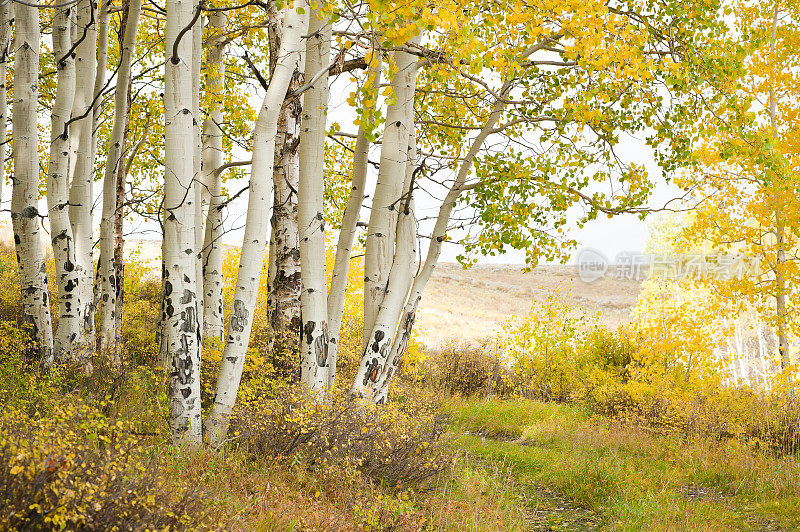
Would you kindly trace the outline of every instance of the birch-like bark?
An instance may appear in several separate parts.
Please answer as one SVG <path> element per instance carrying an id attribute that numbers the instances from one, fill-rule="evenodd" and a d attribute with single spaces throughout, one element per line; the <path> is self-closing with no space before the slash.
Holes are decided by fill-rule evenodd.
<path id="1" fill-rule="evenodd" d="M 404 282 L 400 279 L 390 279 L 390 288 L 403 294 L 402 302 L 389 313 L 387 308 L 387 324 L 393 319 L 395 324 L 391 329 L 393 336 L 389 353 L 378 377 L 373 383 L 372 398 L 376 404 L 384 404 L 387 400 L 390 380 L 398 371 L 410 339 L 415 321 L 417 304 L 408 300 L 409 292 L 414 279 L 413 270 L 416 264 L 416 249 L 417 223 L 415 213 L 414 194 L 417 151 L 415 133 L 412 129 L 409 141 L 409 162 L 407 166 L 404 193 L 407 197 L 403 201 L 404 206 L 398 222 L 398 245 L 403 247 L 397 250 L 395 262 L 401 261 L 401 266 L 393 265 L 392 276 L 395 268 L 399 268 Z M 392 302 L 401 298 L 396 294 L 390 298 Z"/>
<path id="2" fill-rule="evenodd" d="M 787 386 L 790 386 L 793 380 L 793 375 L 788 371 L 791 363 L 790 348 L 787 331 L 788 319 L 786 305 L 786 285 L 784 268 L 786 263 L 785 224 L 783 217 L 783 200 L 780 191 L 773 191 L 775 232 L 776 240 L 776 261 L 774 273 L 775 277 L 775 291 L 778 345 L 780 357 L 781 369 L 786 373 L 785 378 Z M 777 141 L 778 134 L 777 121 L 777 99 L 773 85 L 771 83 L 769 93 L 768 113 L 770 120 L 773 140 Z M 774 50 L 777 37 L 777 29 L 779 18 L 778 7 L 780 3 L 776 2 L 774 7 L 770 41 L 770 49 Z"/>
<path id="3" fill-rule="evenodd" d="M 196 285 L 195 292 L 199 298 L 204 298 L 203 258 L 204 230 L 209 196 L 202 176 L 202 125 L 200 117 L 200 96 L 202 53 L 203 17 L 198 16 L 192 29 L 192 106 L 191 110 L 193 119 L 193 180 L 194 202 L 195 211 L 193 225 L 195 237 L 194 249 L 196 260 L 194 261 Z M 204 301 L 199 299 L 196 303 L 199 341 L 200 359 L 202 359 L 204 311 Z M 201 5 L 196 0 L 194 10 L 200 9 Z"/>
<path id="4" fill-rule="evenodd" d="M 408 147 L 406 174 L 402 191 L 403 195 L 396 207 L 398 213 L 395 251 L 384 296 L 379 306 L 375 324 L 370 332 L 370 341 L 364 351 L 351 391 L 354 396 L 371 398 L 377 403 L 382 403 L 387 395 L 381 392 L 397 366 L 391 358 L 392 350 L 399 319 L 409 292 L 416 260 L 416 222 L 413 199 L 414 162 L 416 158 L 416 143 L 412 137 L 407 143 Z"/>
<path id="5" fill-rule="evenodd" d="M 15 8 L 15 37 L 14 92 L 12 106 L 13 166 L 11 213 L 15 244 L 19 266 L 23 321 L 31 327 L 31 336 L 36 341 L 41 362 L 47 367 L 51 367 L 53 362 L 53 339 L 44 260 L 39 234 L 41 221 L 38 206 L 38 189 L 39 173 L 37 111 L 40 34 L 38 9 L 19 3 Z"/>
<path id="6" fill-rule="evenodd" d="M 92 97 L 92 122 L 91 127 L 90 162 L 91 198 L 88 209 L 89 226 L 88 231 L 88 241 L 90 248 L 88 254 L 89 266 L 86 270 L 88 283 L 82 286 L 88 297 L 87 304 L 89 320 L 87 334 L 87 340 L 92 349 L 96 348 L 95 321 L 95 314 L 101 294 L 99 275 L 96 277 L 92 274 L 94 270 L 94 258 L 92 252 L 94 248 L 93 206 L 95 199 L 94 190 L 95 168 L 94 164 L 96 160 L 100 118 L 102 111 L 102 94 L 105 82 L 108 59 L 108 45 L 110 10 L 112 0 L 100 0 L 97 24 L 96 64 L 93 92 Z"/>
<path id="7" fill-rule="evenodd" d="M 2 201 L 3 186 L 5 181 L 5 163 L 7 151 L 7 128 L 8 114 L 7 91 L 7 73 L 10 56 L 10 49 L 11 29 L 13 22 L 13 7 L 14 3 L 9 1 L 0 6 L 0 204 Z"/>
<path id="8" fill-rule="evenodd" d="M 403 311 L 400 318 L 401 329 L 391 353 L 383 354 L 384 345 L 379 344 L 377 352 L 371 351 L 383 357 L 371 356 L 366 348 L 356 379 L 351 387 L 354 394 L 368 395 L 370 388 L 375 389 L 382 369 L 386 367 L 386 358 L 392 359 L 391 364 L 396 369 L 400 363 L 414 324 L 417 309 L 424 289 L 438 262 L 451 214 L 471 172 L 474 159 L 493 130 L 505 108 L 505 99 L 511 87 L 510 82 L 506 82 L 498 92 L 499 98 L 495 103 L 489 117 L 471 145 L 460 166 L 455 179 L 439 210 L 423 267 L 414 279 Z M 372 399 L 385 401 L 391 379 L 395 371 L 387 372 L 377 392 L 372 392 Z M 526 57 L 535 51 L 537 47 L 533 47 L 526 52 Z M 377 338 L 373 331 L 372 335 L 373 341 Z"/>
<path id="9" fill-rule="evenodd" d="M 338 239 L 327 302 L 329 340 L 328 357 L 328 378 L 327 389 L 332 390 L 335 384 L 339 340 L 347 287 L 352 247 L 362 206 L 365 198 L 365 187 L 368 163 L 369 142 L 363 125 L 359 125 L 354 151 L 351 189 L 344 212 Z M 377 60 L 369 72 L 372 77 L 373 90 L 377 90 L 380 84 L 381 62 Z M 377 100 L 372 100 L 371 112 Z"/>
<path id="10" fill-rule="evenodd" d="M 218 446 L 223 442 L 235 402 L 244 365 L 263 263 L 264 250 L 268 239 L 270 206 L 272 198 L 272 170 L 274 163 L 274 150 L 278 116 L 295 69 L 300 65 L 302 50 L 302 38 L 308 27 L 307 5 L 303 0 L 292 5 L 285 16 L 282 40 L 276 65 L 263 103 L 255 124 L 246 224 L 232 311 L 214 399 L 206 424 L 207 440 Z"/>
<path id="11" fill-rule="evenodd" d="M 177 37 L 192 21 L 195 3 L 191 0 L 167 0 L 166 36 L 165 93 L 164 99 L 165 123 L 164 241 L 163 246 L 164 284 L 164 339 L 166 343 L 168 365 L 170 434 L 174 442 L 199 445 L 202 439 L 200 385 L 199 326 L 197 320 L 196 244 L 193 223 L 195 219 L 194 171 L 193 152 L 195 143 L 192 110 L 192 82 L 193 42 L 191 29 L 182 35 L 181 40 L 176 44 Z"/>
<path id="12" fill-rule="evenodd" d="M 78 308 L 74 311 L 80 315 L 82 328 L 80 336 L 76 341 L 78 345 L 90 345 L 94 319 L 92 310 L 93 302 L 92 224 L 91 209 L 93 200 L 94 124 L 94 91 L 97 72 L 97 56 L 98 16 L 92 0 L 80 0 L 76 7 L 77 38 L 81 41 L 75 49 L 76 73 L 76 89 L 72 114 L 75 121 L 71 126 L 71 134 L 76 148 L 74 166 L 69 193 L 69 215 L 73 233 L 78 281 Z M 72 354 L 88 371 L 91 365 L 91 353 L 85 351 Z"/>
<path id="13" fill-rule="evenodd" d="M 459 196 L 466 188 L 466 181 L 471 173 L 474 160 L 487 138 L 491 135 L 505 108 L 507 97 L 511 89 L 511 80 L 506 80 L 497 93 L 497 99 L 487 120 L 472 143 L 460 166 L 452 185 L 439 209 L 424 264 L 414 279 L 400 319 L 400 329 L 389 357 L 393 359 L 392 365 L 399 366 L 404 351 L 413 328 L 416 313 L 424 289 L 438 263 L 450 218 Z M 387 372 L 378 392 L 373 394 L 372 399 L 385 401 L 391 379 L 396 372 Z M 527 49 L 521 54 L 520 61 L 525 60 L 531 55 L 547 46 L 549 39 L 545 39 Z M 354 391 L 360 386 L 358 375 L 353 385 Z M 359 373 L 363 381 L 363 368 L 360 366 Z M 363 367 L 368 360 L 362 360 Z"/>
<path id="14" fill-rule="evenodd" d="M 276 138 L 273 174 L 274 191 L 268 266 L 268 288 L 267 317 L 272 334 L 265 351 L 281 377 L 294 381 L 299 380 L 300 312 L 300 261 L 297 192 L 299 185 L 299 146 L 302 103 L 300 99 L 291 95 L 291 91 L 295 90 L 303 83 L 304 55 L 295 72 L 278 119 L 278 134 Z M 280 45 L 282 21 L 275 10 L 270 10 L 268 30 L 270 60 L 269 65 L 271 77 L 276 65 Z"/>
<path id="15" fill-rule="evenodd" d="M 77 158 L 77 153 L 80 135 L 78 130 L 79 124 L 71 125 L 73 131 L 70 137 L 69 175 L 70 181 L 70 188 L 72 179 L 75 173 Z M 71 28 L 73 48 L 73 57 L 77 56 L 76 49 L 76 44 L 78 40 L 78 18 L 77 14 L 79 10 L 77 3 L 70 10 Z M 73 117 L 77 120 L 83 111 L 77 110 L 77 101 L 73 102 Z M 77 79 L 76 77 L 76 99 L 77 97 Z"/>
<path id="16" fill-rule="evenodd" d="M 115 232 L 116 212 L 118 205 L 118 177 L 121 171 L 124 179 L 126 141 L 126 132 L 129 122 L 129 89 L 131 81 L 131 65 L 141 9 L 142 0 L 127 0 L 124 7 L 120 62 L 117 77 L 114 105 L 114 112 L 103 182 L 103 209 L 100 227 L 100 259 L 98 265 L 100 284 L 100 300 L 99 307 L 100 317 L 99 338 L 101 352 L 111 351 L 113 362 L 119 363 L 119 347 L 116 342 L 118 336 L 117 331 L 121 325 L 117 311 L 117 301 L 122 289 L 118 275 L 122 265 L 118 264 L 115 249 Z"/>
<path id="17" fill-rule="evenodd" d="M 75 59 L 68 52 L 71 47 L 71 18 L 68 10 L 58 9 L 54 15 L 52 31 L 53 54 L 57 72 L 56 91 L 51 114 L 51 137 L 47 179 L 47 201 L 58 290 L 59 320 L 54 343 L 54 355 L 56 359 L 71 359 L 88 346 L 79 342 L 83 339 L 80 295 L 77 289 L 80 281 L 75 266 L 76 261 L 74 242 L 68 211 L 69 131 L 66 125 L 71 116 L 76 87 Z"/>
<path id="18" fill-rule="evenodd" d="M 298 97 L 290 97 L 283 105 L 280 113 L 275 148 L 275 160 L 273 172 L 274 196 L 272 219 L 272 235 L 270 243 L 270 293 L 268 311 L 270 326 L 273 334 L 268 353 L 280 374 L 296 379 L 297 359 L 300 343 L 301 311 L 301 272 L 300 241 L 298 219 L 298 197 L 300 166 L 298 144 L 300 140 L 301 103 Z M 302 83 L 302 66 L 295 71 L 289 90 L 296 90 Z"/>
<path id="19" fill-rule="evenodd" d="M 757 322 L 757 327 L 756 331 L 758 343 L 758 352 L 762 376 L 762 383 L 765 389 L 768 388 L 769 378 L 769 369 L 767 365 L 768 351 L 764 331 L 764 327 L 761 322 Z"/>
<path id="20" fill-rule="evenodd" d="M 125 290 L 124 235 L 124 221 L 126 193 L 125 192 L 127 177 L 133 158 L 146 137 L 142 137 L 134 146 L 129 156 L 118 165 L 116 180 L 116 206 L 114 214 L 114 261 L 117 269 L 115 274 L 118 291 L 116 300 L 115 319 L 117 325 L 115 329 L 115 346 L 122 346 L 122 331 Z M 129 129 L 127 127 L 123 139 L 123 153 L 128 153 Z M 129 83 L 127 90 L 128 107 L 130 110 L 132 87 Z"/>
<path id="21" fill-rule="evenodd" d="M 401 51 L 395 51 L 394 58 L 397 68 L 392 79 L 391 86 L 396 99 L 395 104 L 388 106 L 382 142 L 379 173 L 372 203 L 366 236 L 364 296 L 364 322 L 363 349 L 371 342 L 371 332 L 375 324 L 380 304 L 383 299 L 393 258 L 398 204 L 401 196 L 404 181 L 411 116 L 408 112 L 408 106 L 413 104 L 416 81 L 417 58 L 411 54 Z"/>
<path id="22" fill-rule="evenodd" d="M 203 252 L 203 310 L 204 338 L 223 340 L 224 334 L 222 293 L 224 280 L 222 270 L 223 253 L 222 246 L 222 208 L 224 199 L 222 195 L 222 172 L 218 171 L 223 162 L 223 133 L 220 127 L 223 120 L 225 69 L 224 57 L 226 41 L 223 36 L 227 22 L 227 14 L 223 12 L 212 12 L 209 16 L 209 50 L 206 63 L 206 94 L 209 107 L 203 124 L 202 143 L 202 180 L 208 191 L 208 203 L 204 235 Z"/>
<path id="23" fill-rule="evenodd" d="M 102 109 L 100 95 L 103 89 L 105 81 L 108 59 L 108 43 L 110 11 L 112 0 L 102 0 L 99 5 L 100 8 L 97 17 L 97 39 L 96 66 L 93 93 L 93 134 L 95 138 L 93 148 L 96 153 L 98 120 Z"/>
<path id="24" fill-rule="evenodd" d="M 323 203 L 324 187 L 324 152 L 326 133 L 326 120 L 329 88 L 327 71 L 314 84 L 304 95 L 302 129 L 300 140 L 300 187 L 298 191 L 300 246 L 300 261 L 302 265 L 301 300 L 302 327 L 300 345 L 301 381 L 315 391 L 321 391 L 326 388 L 328 380 L 328 366 L 327 283 L 325 252 L 325 227 Z M 305 67 L 306 79 L 310 81 L 321 71 L 328 68 L 330 51 L 331 27 L 327 20 L 320 20 L 318 11 L 314 10 L 310 18 Z"/>

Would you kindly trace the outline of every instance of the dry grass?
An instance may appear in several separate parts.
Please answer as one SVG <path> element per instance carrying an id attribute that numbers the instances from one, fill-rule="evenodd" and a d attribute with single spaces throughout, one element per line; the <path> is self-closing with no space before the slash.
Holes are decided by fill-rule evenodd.
<path id="1" fill-rule="evenodd" d="M 592 315 L 602 311 L 601 324 L 612 330 L 630 320 L 630 313 L 640 289 L 640 283 L 636 281 L 615 280 L 612 272 L 607 278 L 591 283 L 582 282 L 573 266 L 549 265 L 538 267 L 529 273 L 523 273 L 519 265 L 479 265 L 465 271 L 459 264 L 443 263 L 437 266 L 423 297 L 419 319 L 420 341 L 430 348 L 439 348 L 448 340 L 455 338 L 476 344 L 498 332 L 502 322 L 514 316 L 527 314 L 535 301 L 543 301 L 549 291 L 563 288 L 567 301 L 580 310 Z"/>

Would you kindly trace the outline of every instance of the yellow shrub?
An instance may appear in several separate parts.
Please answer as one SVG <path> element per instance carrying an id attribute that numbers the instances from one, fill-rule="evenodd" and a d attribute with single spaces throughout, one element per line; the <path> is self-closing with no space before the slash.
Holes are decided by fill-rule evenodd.
<path id="1" fill-rule="evenodd" d="M 153 459 L 146 457 L 130 424 L 107 417 L 97 407 L 73 397 L 63 395 L 46 417 L 8 403 L 0 416 L 0 493 L 0 529 L 21 530 L 56 530 L 207 529 L 218 528 L 208 518 L 208 504 L 197 490 L 171 479 L 161 471 L 161 465 Z"/>
<path id="2" fill-rule="evenodd" d="M 587 368 L 588 361 L 585 351 L 580 348 L 589 330 L 596 327 L 596 321 L 569 305 L 559 292 L 555 291 L 548 294 L 544 301 L 535 303 L 530 313 L 522 319 L 506 322 L 498 338 L 498 345 L 511 370 L 506 375 L 508 385 L 520 395 L 545 399 L 568 400 L 577 389 Z"/>

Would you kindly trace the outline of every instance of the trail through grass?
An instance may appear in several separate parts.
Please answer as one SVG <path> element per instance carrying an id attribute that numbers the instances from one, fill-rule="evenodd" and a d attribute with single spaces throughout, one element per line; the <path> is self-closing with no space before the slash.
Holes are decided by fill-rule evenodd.
<path id="1" fill-rule="evenodd" d="M 453 399 L 447 404 L 456 445 L 466 453 L 490 464 L 502 464 L 512 477 L 525 513 L 523 528 L 541 530 L 793 530 L 800 528 L 800 463 L 793 457 L 775 457 L 756 452 L 733 440 L 714 441 L 681 439 L 676 436 L 655 434 L 638 427 L 588 415 L 577 407 L 525 400 Z"/>

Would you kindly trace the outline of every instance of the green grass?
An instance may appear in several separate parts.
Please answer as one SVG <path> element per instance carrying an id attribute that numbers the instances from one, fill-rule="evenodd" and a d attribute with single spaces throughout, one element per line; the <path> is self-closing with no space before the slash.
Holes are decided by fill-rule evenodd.
<path id="1" fill-rule="evenodd" d="M 800 528 L 800 462 L 790 457 L 779 458 L 757 453 L 734 441 L 683 441 L 675 436 L 651 434 L 641 428 L 592 417 L 577 407 L 524 400 L 452 399 L 447 404 L 456 446 L 488 462 L 507 465 L 524 496 L 534 529 L 667 530 L 786 530 Z"/>

